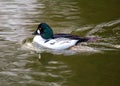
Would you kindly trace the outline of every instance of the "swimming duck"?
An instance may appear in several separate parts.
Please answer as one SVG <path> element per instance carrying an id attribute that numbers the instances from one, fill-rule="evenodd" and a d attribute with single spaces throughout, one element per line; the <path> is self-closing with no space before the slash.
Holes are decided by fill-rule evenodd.
<path id="1" fill-rule="evenodd" d="M 53 34 L 53 30 L 52 29 L 48 24 L 44 23 L 40 23 L 38 26 L 38 27 L 34 33 L 32 34 L 36 36 L 33 38 L 33 42 L 34 42 L 45 48 L 47 48 L 57 50 L 61 50 L 68 49 L 72 47 L 77 45 L 78 44 L 82 42 L 86 42 L 92 39 L 88 37 L 81 37 L 74 35 L 61 33 L 59 34 Z"/>

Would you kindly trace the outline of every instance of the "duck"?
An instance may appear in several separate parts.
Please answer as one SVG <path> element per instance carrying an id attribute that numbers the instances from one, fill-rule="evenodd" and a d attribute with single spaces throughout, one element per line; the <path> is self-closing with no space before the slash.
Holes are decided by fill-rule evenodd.
<path id="1" fill-rule="evenodd" d="M 45 48 L 56 50 L 63 50 L 68 49 L 72 47 L 76 46 L 80 43 L 83 42 L 87 42 L 93 40 L 93 38 L 87 37 L 78 37 L 80 36 L 70 34 L 62 33 L 55 34 L 53 33 L 53 29 L 46 23 L 40 23 L 37 28 L 33 34 L 34 35 L 35 35 L 33 39 L 33 43 L 36 43 Z"/>

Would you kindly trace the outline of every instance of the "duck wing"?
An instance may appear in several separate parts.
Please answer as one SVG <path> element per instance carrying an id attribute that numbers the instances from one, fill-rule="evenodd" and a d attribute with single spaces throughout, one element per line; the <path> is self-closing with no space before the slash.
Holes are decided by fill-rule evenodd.
<path id="1" fill-rule="evenodd" d="M 64 38 L 68 38 L 74 40 L 78 40 L 76 44 L 76 45 L 81 42 L 86 42 L 92 38 L 84 37 L 80 37 L 75 35 L 67 34 L 54 34 L 53 38 L 59 38 L 63 37 Z"/>

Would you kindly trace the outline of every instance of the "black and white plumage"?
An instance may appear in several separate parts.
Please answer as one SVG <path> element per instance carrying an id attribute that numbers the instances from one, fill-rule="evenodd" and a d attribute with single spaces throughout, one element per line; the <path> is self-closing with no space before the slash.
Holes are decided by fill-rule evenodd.
<path id="1" fill-rule="evenodd" d="M 74 35 L 61 33 L 57 34 L 53 34 L 53 31 L 50 26 L 45 23 L 41 23 L 40 25 L 39 23 L 37 30 L 32 34 L 35 35 L 36 35 L 33 40 L 33 42 L 35 42 L 39 44 L 39 45 L 44 47 L 47 48 L 51 49 L 60 50 L 67 49 L 78 44 L 78 43 L 92 41 L 96 40 L 96 39 L 89 37 L 81 37 Z"/>

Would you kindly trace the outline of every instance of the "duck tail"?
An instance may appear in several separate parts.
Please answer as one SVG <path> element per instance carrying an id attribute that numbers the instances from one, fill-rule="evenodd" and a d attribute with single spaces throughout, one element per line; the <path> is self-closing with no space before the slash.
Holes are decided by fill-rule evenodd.
<path id="1" fill-rule="evenodd" d="M 97 41 L 98 38 L 96 37 L 82 37 L 84 38 L 79 38 L 78 42 L 74 45 L 76 45 L 82 42 L 93 42 Z"/>

